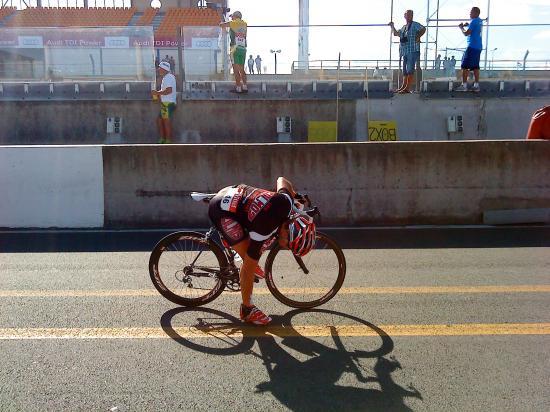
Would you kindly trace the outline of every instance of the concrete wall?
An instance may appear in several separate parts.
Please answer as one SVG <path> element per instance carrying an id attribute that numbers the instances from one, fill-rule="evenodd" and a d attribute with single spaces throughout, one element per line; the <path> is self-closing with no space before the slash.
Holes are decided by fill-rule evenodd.
<path id="1" fill-rule="evenodd" d="M 370 120 L 396 120 L 399 140 L 411 141 L 416 140 L 448 140 L 503 139 L 524 139 L 533 113 L 539 108 L 548 104 L 548 99 L 531 98 L 491 99 L 470 98 L 452 99 L 423 99 L 416 95 L 403 95 L 398 98 L 370 101 Z M 356 107 L 356 135 L 362 137 L 367 135 L 367 123 L 369 108 L 367 100 L 358 100 Z M 446 122 L 447 116 L 463 115 L 464 123 L 464 132 L 448 135 Z"/>
<path id="2" fill-rule="evenodd" d="M 341 101 L 339 131 L 340 141 L 363 141 L 367 139 L 367 108 L 373 120 L 397 120 L 399 140 L 523 139 L 533 112 L 538 108 L 548 103 L 548 99 L 498 98 L 424 99 L 417 95 L 404 95 L 386 99 L 370 99 L 370 107 L 366 99 Z M 96 101 L 62 102 L 58 101 L 36 102 L 0 102 L 0 144 L 101 144 L 106 142 L 106 116 L 121 116 L 123 120 L 122 143 L 153 143 L 157 141 L 156 118 L 159 106 L 150 101 Z M 239 100 L 235 101 L 185 101 L 179 104 L 174 120 L 177 142 L 190 143 L 276 142 L 276 117 L 286 115 L 293 116 L 293 139 L 297 142 L 307 141 L 307 123 L 311 120 L 336 120 L 336 106 L 334 101 L 264 100 Z M 447 136 L 445 120 L 448 115 L 464 115 L 465 133 Z"/>
<path id="3" fill-rule="evenodd" d="M 24 228 L 41 227 L 57 227 L 74 228 L 103 226 L 104 220 L 102 151 L 100 147 L 34 147 L 0 147 L 0 187 L 2 195 L 0 197 L 0 227 Z"/>
<path id="4" fill-rule="evenodd" d="M 310 144 L 127 146 L 104 146 L 105 226 L 110 227 L 179 227 L 208 225 L 205 205 L 193 202 L 187 195 L 194 190 L 213 192 L 229 184 L 242 182 L 263 187 L 273 187 L 276 178 L 282 174 L 292 180 L 298 189 L 309 193 L 322 212 L 324 226 L 436 224 L 481 224 L 483 210 L 550 207 L 550 141 L 469 141 L 464 142 L 425 142 Z"/>

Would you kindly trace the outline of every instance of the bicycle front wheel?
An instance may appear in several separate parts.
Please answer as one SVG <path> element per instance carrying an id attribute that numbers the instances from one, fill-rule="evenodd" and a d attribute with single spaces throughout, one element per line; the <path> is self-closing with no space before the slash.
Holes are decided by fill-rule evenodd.
<path id="1" fill-rule="evenodd" d="M 225 288 L 225 284 L 218 276 L 221 270 L 227 266 L 227 259 L 219 247 L 211 242 L 203 234 L 192 232 L 175 232 L 161 239 L 152 251 L 149 262 L 149 270 L 151 279 L 156 289 L 167 299 L 177 304 L 185 306 L 196 306 L 203 305 L 217 298 Z"/>
<path id="2" fill-rule="evenodd" d="M 327 235 L 317 232 L 315 247 L 307 255 L 301 258 L 295 257 L 289 250 L 283 249 L 277 244 L 270 252 L 265 263 L 266 283 L 273 296 L 282 303 L 291 307 L 304 309 L 316 307 L 325 303 L 334 297 L 343 284 L 346 272 L 346 264 L 345 257 L 340 247 Z"/>

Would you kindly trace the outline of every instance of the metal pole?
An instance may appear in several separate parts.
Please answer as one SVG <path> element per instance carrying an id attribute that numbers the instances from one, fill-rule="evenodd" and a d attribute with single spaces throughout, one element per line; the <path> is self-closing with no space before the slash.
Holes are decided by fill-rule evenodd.
<path id="1" fill-rule="evenodd" d="M 426 28 L 426 36 L 425 59 L 425 70 L 427 70 L 427 57 L 428 53 L 429 37 L 429 29 L 430 9 L 430 0 L 427 0 L 427 9 Z"/>
<path id="2" fill-rule="evenodd" d="M 298 59 L 299 63 L 298 68 L 307 70 L 309 65 L 309 0 L 299 0 L 299 19 L 300 27 L 299 31 L 298 48 L 299 52 Z"/>
<path id="3" fill-rule="evenodd" d="M 340 70 L 340 66 L 341 52 L 339 52 L 338 61 L 337 73 L 336 94 L 336 141 L 338 141 L 339 118 L 339 92 Z"/>
<path id="4" fill-rule="evenodd" d="M 484 71 L 488 70 L 487 69 L 488 50 L 489 48 L 489 25 L 490 5 L 490 0 L 488 0 L 487 3 L 487 20 L 486 18 L 487 25 L 486 30 L 485 49 L 485 56 Z"/>
<path id="5" fill-rule="evenodd" d="M 392 45 L 393 33 L 394 32 L 390 31 L 389 42 L 389 55 L 390 67 L 388 68 L 392 69 Z M 390 13 L 390 21 L 393 21 L 394 7 L 394 0 L 391 0 Z"/>
<path id="6" fill-rule="evenodd" d="M 436 17 L 437 21 L 436 26 L 435 43 L 435 47 L 434 60 L 437 59 L 438 51 L 438 41 L 439 21 L 439 16 L 440 0 L 437 0 L 437 6 Z"/>
<path id="7" fill-rule="evenodd" d="M 179 73 L 181 81 L 181 89 L 183 94 L 185 90 L 185 71 L 184 66 L 185 62 L 184 49 L 184 36 L 183 27 L 178 27 L 178 55 Z"/>

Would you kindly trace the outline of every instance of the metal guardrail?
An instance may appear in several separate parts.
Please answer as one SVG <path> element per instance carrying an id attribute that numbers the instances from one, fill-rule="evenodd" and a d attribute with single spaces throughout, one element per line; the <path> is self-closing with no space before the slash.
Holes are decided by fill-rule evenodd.
<path id="1" fill-rule="evenodd" d="M 336 59 L 325 59 L 319 60 L 302 61 L 296 60 L 292 62 L 291 67 L 292 72 L 306 70 L 339 70 L 349 70 L 384 69 L 400 69 L 400 60 L 385 60 L 381 59 L 359 60 L 341 60 L 340 62 Z M 550 60 L 528 60 L 524 69 L 523 62 L 518 60 L 491 60 L 489 63 L 489 70 L 494 70 L 543 71 L 548 70 L 550 73 Z M 428 70 L 435 68 L 435 60 L 428 60 Z M 460 60 L 456 60 L 456 69 L 460 69 Z M 440 70 L 443 70 L 443 59 L 440 62 Z"/>
<path id="2" fill-rule="evenodd" d="M 113 81 L 111 82 L 65 82 L 61 83 L 49 82 L 0 82 L 0 101 L 48 101 L 71 100 L 151 100 L 151 82 L 121 82 Z"/>
<path id="3" fill-rule="evenodd" d="M 389 80 L 360 81 L 352 80 L 342 80 L 338 82 L 331 80 L 315 80 L 313 81 L 292 81 L 250 82 L 248 94 L 237 94 L 233 92 L 234 84 L 228 81 L 189 81 L 184 83 L 184 88 L 180 95 L 182 100 L 301 100 L 336 100 L 336 96 L 342 100 L 360 100 L 366 98 L 379 99 L 388 99 L 393 97 L 392 84 Z M 151 82 L 117 82 L 76 82 L 72 83 L 24 82 L 0 82 L 0 101 L 84 101 L 117 100 L 150 101 Z M 550 97 L 550 80 L 485 80 L 480 82 L 481 93 L 460 93 L 452 91 L 461 83 L 457 81 L 440 80 L 436 81 L 421 81 L 419 93 L 426 98 L 492 98 L 515 97 Z"/>

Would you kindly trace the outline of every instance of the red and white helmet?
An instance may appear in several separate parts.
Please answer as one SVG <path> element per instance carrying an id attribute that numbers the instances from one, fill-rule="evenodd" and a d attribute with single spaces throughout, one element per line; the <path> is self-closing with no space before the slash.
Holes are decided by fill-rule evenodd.
<path id="1" fill-rule="evenodd" d="M 302 216 L 298 216 L 290 221 L 289 226 L 289 232 L 288 247 L 294 255 L 303 256 L 307 254 L 315 246 L 316 232 L 316 227 L 314 222 L 306 217 Z"/>

